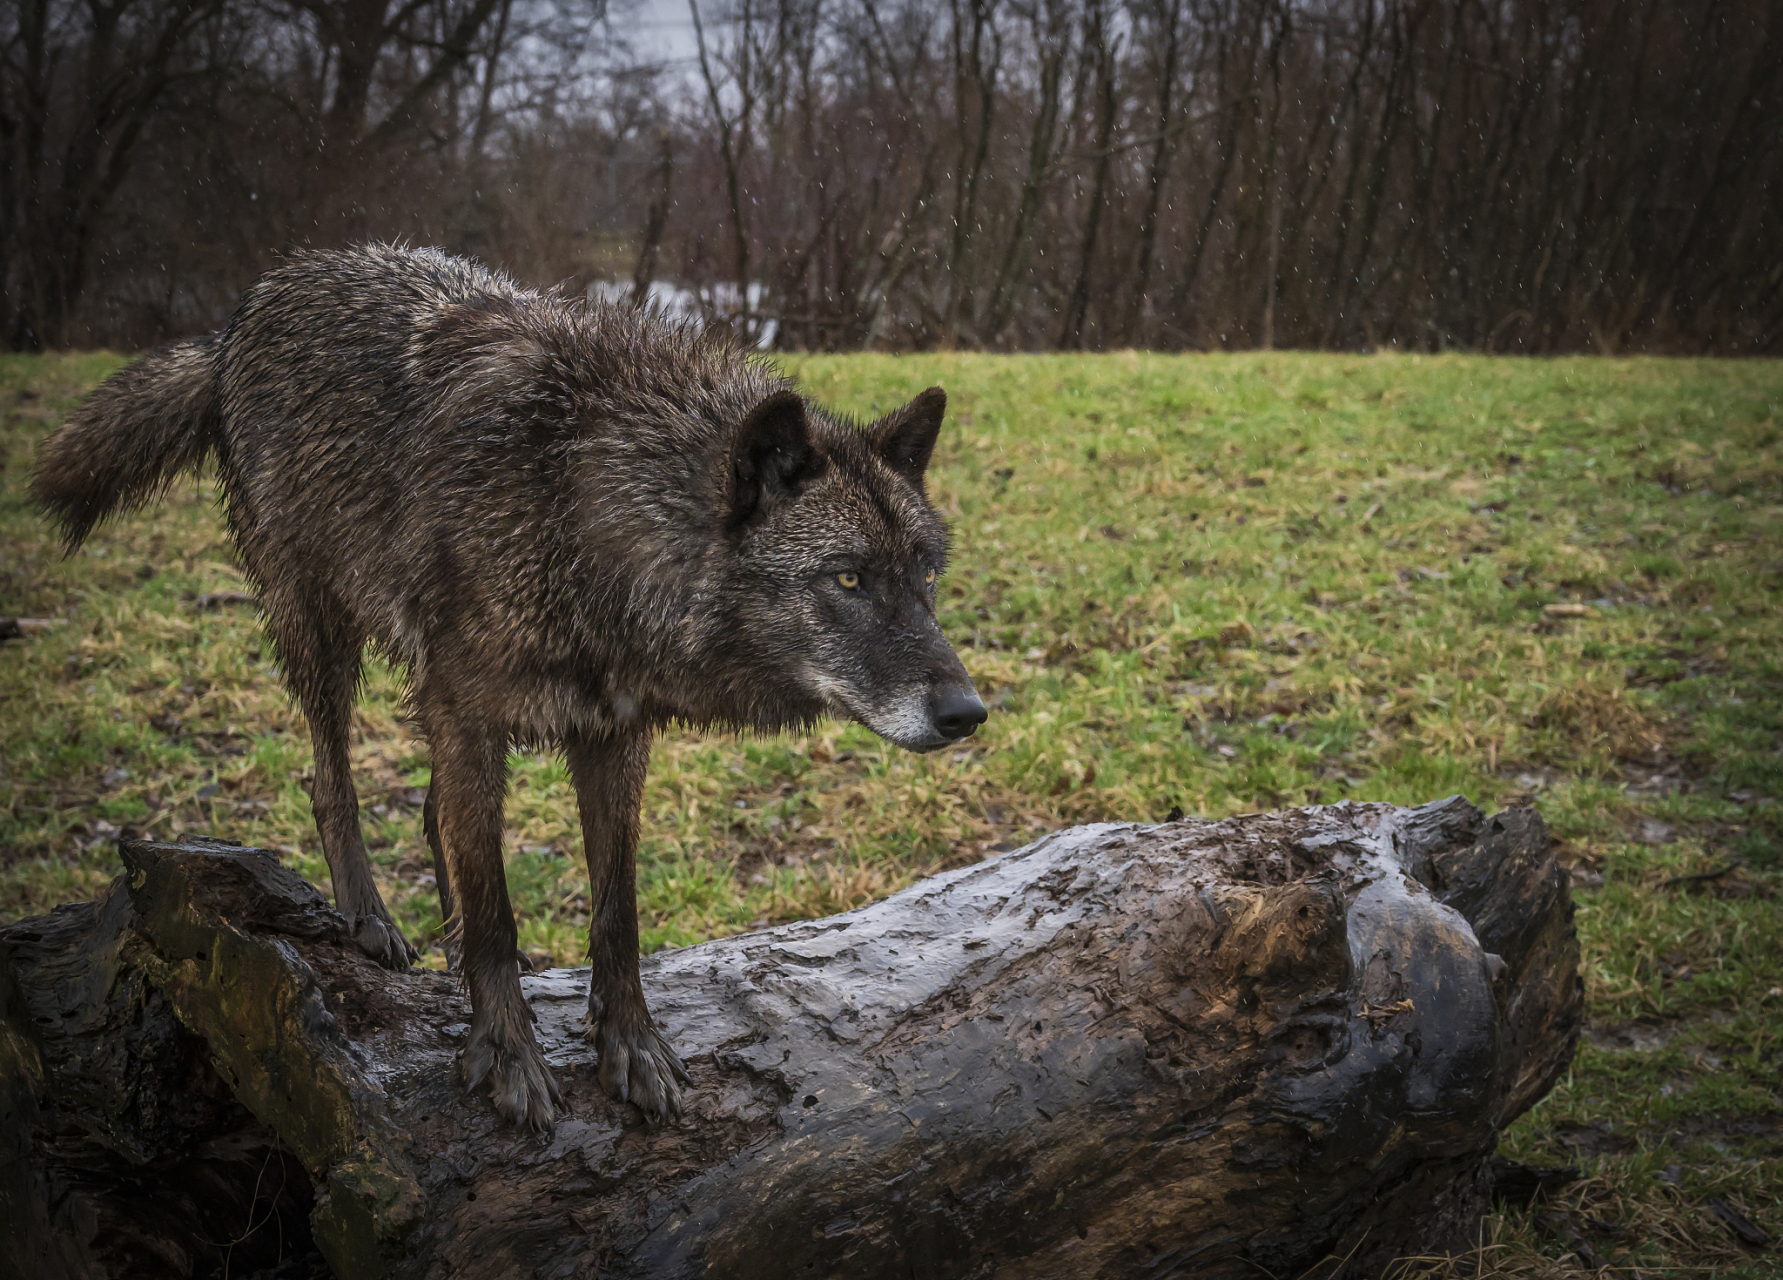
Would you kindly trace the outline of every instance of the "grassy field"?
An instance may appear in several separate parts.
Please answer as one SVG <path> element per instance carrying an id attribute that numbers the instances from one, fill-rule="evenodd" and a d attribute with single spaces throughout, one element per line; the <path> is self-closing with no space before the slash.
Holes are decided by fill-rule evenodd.
<path id="1" fill-rule="evenodd" d="M 1714 1211 L 1718 1202 L 1783 1237 L 1783 612 L 1783 367 L 1772 363 L 1122 354 L 1096 357 L 821 357 L 788 361 L 811 394 L 865 416 L 939 380 L 952 400 L 931 483 L 957 534 L 942 618 L 994 712 L 968 750 L 912 758 L 852 726 L 769 740 L 672 732 L 657 748 L 647 789 L 640 894 L 647 946 L 680 945 L 778 920 L 828 914 L 1071 822 L 1239 812 L 1355 797 L 1413 803 L 1461 791 L 1486 808 L 1535 803 L 1561 840 L 1580 906 L 1591 1029 L 1568 1078 L 1507 1136 L 1508 1154 L 1537 1164 L 1580 1163 L 1587 1175 L 1544 1215 L 1506 1214 L 1458 1274 L 1585 1275 L 1577 1240 L 1633 1275 L 1779 1275 L 1778 1255 L 1746 1252 Z M 202 831 L 280 849 L 310 878 L 327 883 L 304 789 L 311 756 L 301 719 L 285 702 L 205 482 L 184 482 L 164 506 L 102 528 L 81 556 L 65 561 L 24 497 L 34 446 L 116 357 L 0 357 L 0 613 L 59 620 L 0 652 L 0 919 L 95 895 L 119 867 L 110 841 L 118 830 Z M 441 923 L 418 813 L 427 755 L 403 717 L 400 678 L 376 666 L 362 702 L 354 751 L 373 855 L 397 920 L 426 948 Z M 509 875 L 527 951 L 571 964 L 583 954 L 588 906 L 570 785 L 558 759 L 518 756 L 509 800 Z"/>

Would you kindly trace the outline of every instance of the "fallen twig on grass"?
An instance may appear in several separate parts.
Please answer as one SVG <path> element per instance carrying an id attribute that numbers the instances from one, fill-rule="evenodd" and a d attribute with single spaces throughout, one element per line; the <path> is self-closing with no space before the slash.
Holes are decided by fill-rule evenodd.
<path id="1" fill-rule="evenodd" d="M 1707 1207 L 1743 1244 L 1750 1248 L 1761 1249 L 1770 1245 L 1771 1239 L 1768 1234 L 1737 1210 L 1718 1197 L 1707 1201 Z"/>
<path id="2" fill-rule="evenodd" d="M 1684 884 L 1713 882 L 1722 878 L 1738 869 L 1739 863 L 1728 863 L 1717 870 L 1670 877 L 1660 882 L 1659 887 L 1664 888 Z"/>
<path id="3" fill-rule="evenodd" d="M 0 618 L 0 640 L 24 638 L 44 633 L 56 627 L 66 625 L 66 619 L 21 618 Z"/>
<path id="4" fill-rule="evenodd" d="M 254 593 L 233 589 L 202 593 L 195 598 L 194 607 L 201 611 L 213 607 L 237 604 L 259 605 L 258 597 Z"/>
<path id="5" fill-rule="evenodd" d="M 1548 1168 L 1536 1168 L 1502 1157 L 1494 1157 L 1490 1164 L 1491 1192 L 1493 1200 L 1525 1209 L 1540 1200 L 1544 1200 L 1555 1190 L 1579 1179 L 1582 1170 L 1576 1165 Z"/>

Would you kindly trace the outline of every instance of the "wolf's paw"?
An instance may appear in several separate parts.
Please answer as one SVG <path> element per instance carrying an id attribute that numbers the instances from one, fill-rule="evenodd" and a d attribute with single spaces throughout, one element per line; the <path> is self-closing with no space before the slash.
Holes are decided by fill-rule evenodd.
<path id="1" fill-rule="evenodd" d="M 363 952 L 382 967 L 399 971 L 409 968 L 418 957 L 418 953 L 392 921 L 380 913 L 361 913 L 356 917 L 348 916 L 349 928 L 356 943 Z"/>
<path id="2" fill-rule="evenodd" d="M 541 1132 L 549 1132 L 564 1109 L 561 1092 L 529 1028 L 519 1033 L 499 1034 L 493 1025 L 474 1027 L 461 1059 L 461 1068 L 467 1091 L 474 1091 L 486 1084 L 497 1112 L 507 1120 Z"/>
<path id="3" fill-rule="evenodd" d="M 680 1117 L 682 1109 L 680 1085 L 691 1082 L 678 1056 L 643 1009 L 628 1014 L 621 1006 L 602 1013 L 592 1010 L 588 1036 L 599 1050 L 599 1079 L 604 1090 L 614 1098 L 636 1104 L 649 1119 L 661 1122 Z M 599 1002 L 590 1001 L 598 1010 Z"/>

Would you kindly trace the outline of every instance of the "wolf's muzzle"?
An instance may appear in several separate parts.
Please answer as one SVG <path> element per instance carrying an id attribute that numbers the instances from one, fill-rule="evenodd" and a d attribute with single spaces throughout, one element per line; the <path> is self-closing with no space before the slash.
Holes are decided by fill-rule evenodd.
<path id="1" fill-rule="evenodd" d="M 970 686 L 949 686 L 938 690 L 930 695 L 929 704 L 930 715 L 937 730 L 947 741 L 954 741 L 969 736 L 987 719 L 988 713 L 982 701 Z"/>

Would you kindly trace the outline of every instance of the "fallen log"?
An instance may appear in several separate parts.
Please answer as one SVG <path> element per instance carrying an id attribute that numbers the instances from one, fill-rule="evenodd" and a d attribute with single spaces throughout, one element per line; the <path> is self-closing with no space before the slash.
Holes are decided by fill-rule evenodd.
<path id="1" fill-rule="evenodd" d="M 517 1131 L 459 1086 L 454 1056 L 468 1028 L 468 1003 L 446 974 L 385 972 L 364 958 L 329 905 L 269 852 L 208 842 L 121 844 L 127 871 L 104 898 L 0 929 L 0 1204 L 11 1245 L 0 1277 L 306 1275 L 319 1253 L 337 1277 L 1043 1277 L 1378 1275 L 1392 1258 L 1467 1245 L 1487 1204 L 1497 1132 L 1542 1096 L 1570 1060 L 1583 1014 L 1571 898 L 1533 811 L 1487 817 L 1458 797 L 1416 809 L 1350 803 L 1229 819 L 1074 828 L 834 918 L 782 926 L 646 958 L 645 992 L 693 1076 L 683 1123 L 660 1128 L 602 1094 L 581 1025 L 585 971 L 552 970 L 523 980 L 572 1115 L 544 1137 Z"/>

